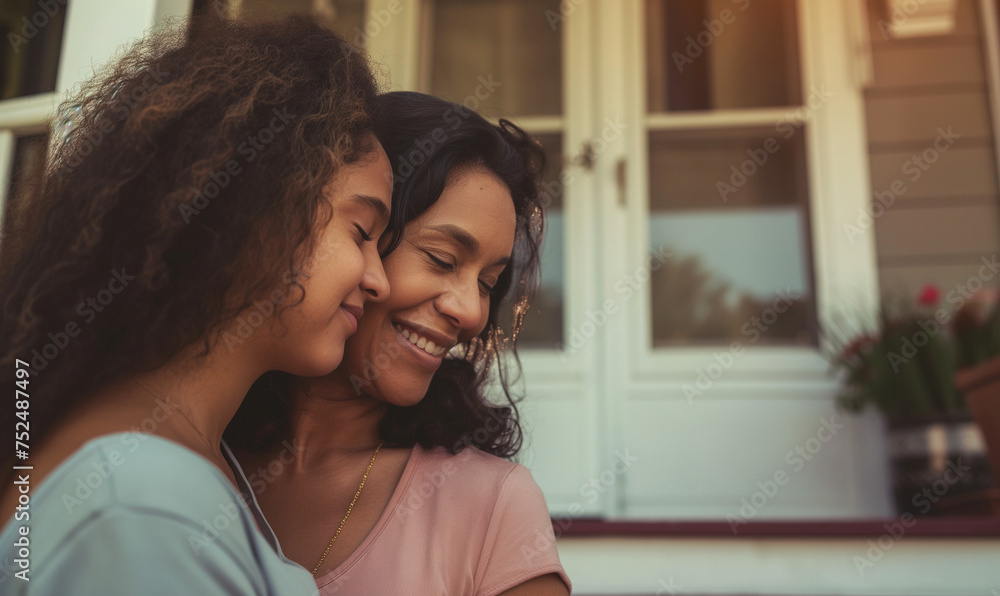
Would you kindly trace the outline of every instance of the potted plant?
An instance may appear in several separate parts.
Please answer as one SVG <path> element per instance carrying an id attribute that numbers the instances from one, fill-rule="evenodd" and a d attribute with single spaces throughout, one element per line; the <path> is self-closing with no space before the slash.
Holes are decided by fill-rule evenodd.
<path id="1" fill-rule="evenodd" d="M 884 306 L 874 329 L 849 338 L 838 347 L 836 340 L 830 343 L 836 348 L 831 358 L 832 370 L 842 376 L 843 386 L 837 397 L 838 407 L 856 413 L 872 406 L 885 415 L 894 499 L 899 513 L 936 514 L 943 511 L 940 505 L 944 498 L 981 490 L 992 482 L 979 433 L 955 384 L 958 357 L 948 324 L 949 315 L 946 310 L 937 308 L 941 293 L 933 286 L 927 286 L 918 295 L 914 305 L 903 305 L 892 313 Z"/>
<path id="2" fill-rule="evenodd" d="M 995 292 L 981 292 L 963 305 L 956 314 L 953 326 L 959 366 L 955 379 L 957 388 L 963 395 L 969 411 L 982 431 L 994 476 L 1000 479 L 1000 303 L 996 299 Z"/>

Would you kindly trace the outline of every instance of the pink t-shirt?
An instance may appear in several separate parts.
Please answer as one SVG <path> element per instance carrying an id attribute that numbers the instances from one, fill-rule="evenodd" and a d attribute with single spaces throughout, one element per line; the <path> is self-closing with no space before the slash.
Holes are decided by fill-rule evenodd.
<path id="1" fill-rule="evenodd" d="M 351 556 L 332 571 L 316 578 L 321 596 L 339 595 L 356 596 L 427 596 L 436 595 L 495 596 L 532 578 L 556 572 L 569 587 L 570 583 L 559 561 L 554 535 L 544 497 L 527 468 L 470 447 L 453 456 L 441 447 L 430 450 L 415 446 L 390 501 L 371 532 Z"/>

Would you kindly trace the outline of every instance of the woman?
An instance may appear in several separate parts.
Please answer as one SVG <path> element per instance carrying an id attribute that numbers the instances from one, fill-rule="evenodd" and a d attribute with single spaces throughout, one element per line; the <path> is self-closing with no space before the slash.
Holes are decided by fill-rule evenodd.
<path id="1" fill-rule="evenodd" d="M 17 374 L 27 395 L 20 413 L 30 416 L 30 457 L 2 495 L 4 516 L 13 514 L 0 537 L 5 569 L 3 594 L 39 594 L 315 594 L 310 575 L 271 547 L 237 488 L 247 480 L 220 447 L 223 431 L 255 379 L 270 369 L 301 375 L 326 375 L 341 363 L 345 339 L 354 332 L 365 305 L 386 299 L 388 287 L 374 240 L 386 230 L 391 200 L 391 166 L 375 135 L 376 82 L 364 57 L 336 35 L 306 18 L 254 25 L 208 20 L 142 42 L 81 93 L 68 137 L 57 149 L 50 170 L 26 220 L 44 222 L 32 243 L 21 246 L 0 279 L 4 289 L 0 352 L 4 374 Z M 2 408 L 4 425 L 14 427 L 14 410 Z"/>
<path id="2" fill-rule="evenodd" d="M 463 107 L 419 93 L 392 93 L 379 97 L 389 133 L 384 143 L 394 167 L 393 217 L 406 223 L 401 245 L 382 260 L 393 291 L 389 299 L 368 309 L 346 347 L 344 364 L 335 372 L 317 380 L 273 374 L 257 383 L 226 434 L 253 480 L 257 500 L 289 557 L 312 570 L 322 594 L 459 594 L 491 596 L 498 594 L 566 595 L 570 584 L 560 564 L 543 495 L 525 467 L 507 461 L 520 447 L 521 433 L 500 350 L 513 344 L 500 329 L 499 316 L 511 292 L 517 322 L 537 268 L 542 218 L 537 178 L 542 161 L 541 149 L 509 121 L 496 127 Z M 499 378 L 508 406 L 493 406 L 485 395 L 492 376 Z"/>

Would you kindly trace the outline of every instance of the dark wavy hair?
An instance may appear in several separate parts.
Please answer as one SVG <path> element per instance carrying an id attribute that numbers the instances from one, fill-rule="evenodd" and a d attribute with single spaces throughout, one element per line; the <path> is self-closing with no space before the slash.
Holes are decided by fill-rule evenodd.
<path id="1" fill-rule="evenodd" d="M 314 249 L 316 229 L 333 215 L 323 190 L 339 169 L 375 150 L 379 125 L 375 103 L 379 88 L 365 54 L 308 16 L 254 24 L 198 17 L 137 42 L 62 107 L 72 126 L 65 136 L 55 140 L 46 174 L 27 207 L 23 222 L 38 222 L 27 240 L 4 246 L 5 265 L 0 273 L 0 362 L 6 379 L 18 358 L 30 364 L 32 438 L 38 441 L 73 407 L 108 382 L 125 375 L 156 368 L 189 347 L 201 344 L 200 356 L 218 342 L 219 331 L 244 310 L 279 288 L 299 297 L 282 303 L 282 311 L 303 299 L 301 265 Z M 13 427 L 14 407 L 6 407 L 0 416 L 6 428 Z"/>
<path id="2" fill-rule="evenodd" d="M 486 327 L 478 336 L 457 350 L 462 355 L 445 358 L 433 377 L 426 395 L 418 404 L 406 408 L 389 404 L 379 423 L 379 434 L 388 446 L 407 447 L 419 444 L 425 448 L 444 446 L 455 454 L 469 444 L 497 456 L 511 458 L 519 452 L 523 438 L 515 397 L 511 390 L 511 365 L 519 369 L 515 337 L 537 287 L 543 220 L 540 181 L 545 159 L 541 146 L 513 123 L 502 119 L 496 126 L 468 108 L 429 95 L 412 92 L 395 92 L 381 95 L 376 102 L 385 127 L 381 140 L 394 170 L 391 228 L 402 229 L 432 206 L 441 195 L 451 175 L 464 169 L 483 169 L 496 175 L 509 189 L 517 216 L 514 250 L 511 263 L 500 276 L 491 293 Z M 226 440 L 243 449 L 262 450 L 288 434 L 288 406 L 278 394 L 288 395 L 289 374 L 271 372 L 257 381 L 227 430 Z M 487 387 L 496 379 L 507 403 L 495 404 L 487 396 Z M 511 309 L 511 317 L 501 317 L 502 309 Z M 502 320 L 510 320 L 505 329 Z"/>

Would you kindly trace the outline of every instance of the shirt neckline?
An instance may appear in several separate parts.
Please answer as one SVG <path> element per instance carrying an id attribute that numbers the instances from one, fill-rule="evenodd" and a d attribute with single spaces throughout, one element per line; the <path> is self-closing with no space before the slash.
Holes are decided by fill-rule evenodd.
<path id="1" fill-rule="evenodd" d="M 410 482 L 415 474 L 418 461 L 422 458 L 423 450 L 419 445 L 414 445 L 402 475 L 388 503 L 372 529 L 358 547 L 342 562 L 335 568 L 321 576 L 315 578 L 318 587 L 322 588 L 346 573 L 372 546 L 392 518 L 402 499 Z"/>
<path id="2" fill-rule="evenodd" d="M 225 440 L 223 439 L 220 444 L 223 455 L 233 472 L 239 486 L 239 491 L 247 503 L 247 507 L 255 520 L 261 533 L 282 560 L 288 562 L 295 563 L 285 557 L 275 534 L 262 512 L 251 485 L 241 466 Z"/>

